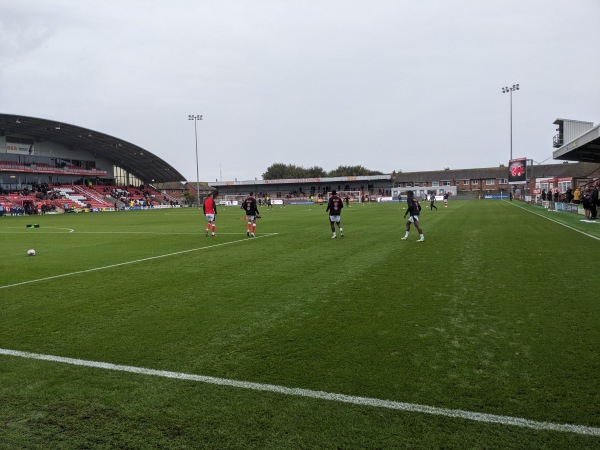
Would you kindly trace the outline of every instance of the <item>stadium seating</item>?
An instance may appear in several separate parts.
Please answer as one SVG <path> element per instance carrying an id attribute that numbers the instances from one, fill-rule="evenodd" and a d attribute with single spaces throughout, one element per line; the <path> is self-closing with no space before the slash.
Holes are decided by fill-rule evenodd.
<path id="1" fill-rule="evenodd" d="M 95 208 L 103 208 L 112 207 L 111 203 L 103 199 L 90 189 L 80 185 L 64 185 L 55 187 L 54 191 L 58 193 L 61 197 L 61 199 L 55 201 L 55 205 L 62 207 L 66 204 L 71 208 L 84 208 L 88 207 Z"/>

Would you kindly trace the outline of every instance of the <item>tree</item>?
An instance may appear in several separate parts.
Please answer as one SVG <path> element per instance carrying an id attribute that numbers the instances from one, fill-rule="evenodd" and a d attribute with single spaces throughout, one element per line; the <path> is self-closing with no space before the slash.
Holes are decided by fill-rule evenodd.
<path id="1" fill-rule="evenodd" d="M 184 204 L 189 205 L 193 205 L 196 200 L 188 191 L 184 191 L 186 192 L 183 192 L 184 202 Z"/>
<path id="2" fill-rule="evenodd" d="M 265 173 L 261 174 L 264 180 L 287 179 L 319 178 L 326 177 L 362 176 L 375 175 L 383 175 L 383 172 L 369 170 L 361 166 L 340 166 L 328 173 L 322 168 L 318 166 L 314 166 L 307 169 L 291 164 L 275 163 L 268 167 Z"/>
<path id="3" fill-rule="evenodd" d="M 324 177 L 326 173 L 322 168 L 315 166 L 307 169 L 291 164 L 275 163 L 268 167 L 265 173 L 261 174 L 264 180 L 284 179 L 293 179 Z"/>
<path id="4" fill-rule="evenodd" d="M 384 173 L 377 171 L 372 171 L 367 169 L 360 165 L 356 166 L 339 166 L 338 168 L 331 171 L 326 176 L 333 177 L 356 176 L 382 175 Z"/>
<path id="5" fill-rule="evenodd" d="M 327 176 L 327 172 L 322 168 L 317 166 L 315 166 L 308 169 L 306 169 L 306 178 L 318 178 L 325 177 Z"/>
<path id="6" fill-rule="evenodd" d="M 283 179 L 288 178 L 289 168 L 288 166 L 282 163 L 275 163 L 268 167 L 265 173 L 262 174 L 262 178 L 265 180 Z"/>

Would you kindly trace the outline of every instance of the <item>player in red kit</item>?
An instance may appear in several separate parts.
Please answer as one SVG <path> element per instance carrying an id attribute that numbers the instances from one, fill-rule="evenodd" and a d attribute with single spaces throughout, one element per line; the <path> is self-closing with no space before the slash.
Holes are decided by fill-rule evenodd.
<path id="1" fill-rule="evenodd" d="M 207 220 L 207 224 L 205 234 L 207 237 L 212 230 L 212 236 L 216 236 L 215 230 L 216 228 L 215 223 L 217 211 L 216 203 L 214 199 L 214 192 L 208 194 L 207 198 L 203 201 L 203 211 Z"/>

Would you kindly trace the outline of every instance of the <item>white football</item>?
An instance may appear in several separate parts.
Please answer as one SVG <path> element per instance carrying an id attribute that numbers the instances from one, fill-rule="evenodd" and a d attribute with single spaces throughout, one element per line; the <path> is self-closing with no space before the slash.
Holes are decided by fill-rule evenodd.
<path id="1" fill-rule="evenodd" d="M 27 254 L 30 256 L 34 256 L 36 255 L 36 251 L 33 249 L 31 249 L 27 251 Z"/>

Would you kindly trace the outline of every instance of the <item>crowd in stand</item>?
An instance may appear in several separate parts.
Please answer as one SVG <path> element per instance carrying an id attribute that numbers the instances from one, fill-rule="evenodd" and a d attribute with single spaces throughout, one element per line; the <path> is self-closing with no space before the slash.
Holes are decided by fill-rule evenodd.
<path id="1" fill-rule="evenodd" d="M 0 205 L 0 218 L 4 215 L 17 216 L 29 215 L 33 213 L 31 204 L 26 205 L 30 207 L 28 208 L 21 206 L 13 205 L 10 207 Z M 45 214 L 48 212 L 56 211 L 56 206 L 51 204 L 43 204 L 41 207 L 41 214 Z"/>
<path id="2" fill-rule="evenodd" d="M 103 190 L 106 195 L 118 201 L 130 206 L 152 206 L 158 202 L 155 195 L 153 194 L 142 185 L 138 188 L 131 186 L 124 188 L 118 187 L 118 188 L 107 186 Z"/>
<path id="3" fill-rule="evenodd" d="M 584 209 L 584 214 L 587 219 L 593 220 L 597 220 L 597 209 L 600 205 L 599 193 L 600 189 L 600 180 L 586 185 L 581 188 L 577 187 L 573 190 L 570 188 L 562 195 L 557 188 L 548 190 L 542 189 L 541 196 L 541 201 L 562 202 L 574 204 L 581 204 Z"/>
<path id="4" fill-rule="evenodd" d="M 0 204 L 0 217 L 6 214 L 6 215 L 17 216 L 25 215 L 26 212 L 24 208 L 16 205 L 9 208 L 8 207 L 4 207 Z"/>
<path id="5" fill-rule="evenodd" d="M 584 209 L 586 217 L 591 220 L 597 220 L 597 207 L 600 206 L 599 192 L 600 188 L 600 181 L 596 181 L 593 185 L 586 186 L 582 194 L 582 202 Z"/>
<path id="6" fill-rule="evenodd" d="M 50 184 L 33 182 L 28 186 L 16 191 L 0 188 L 0 195 L 6 198 L 3 202 L 2 215 L 10 215 L 14 216 L 30 214 L 44 214 L 50 212 L 57 211 L 56 203 L 63 207 L 62 201 L 68 200 L 68 196 L 56 188 L 62 185 L 59 183 Z M 149 206 L 151 194 L 147 192 L 142 193 L 137 190 L 133 192 L 141 198 L 135 200 L 135 205 Z M 73 209 L 66 202 L 64 207 L 65 211 Z"/>

